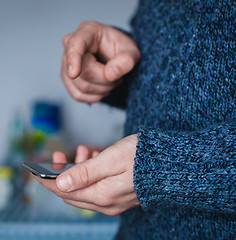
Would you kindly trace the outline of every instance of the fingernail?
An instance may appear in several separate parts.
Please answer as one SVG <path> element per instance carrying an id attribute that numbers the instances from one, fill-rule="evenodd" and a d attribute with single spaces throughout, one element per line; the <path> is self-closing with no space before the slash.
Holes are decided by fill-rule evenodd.
<path id="1" fill-rule="evenodd" d="M 120 75 L 120 73 L 117 67 L 116 66 L 112 66 L 108 68 L 107 73 L 109 80 L 116 80 Z"/>
<path id="2" fill-rule="evenodd" d="M 69 65 L 67 70 L 69 75 L 73 74 L 72 73 L 72 65 Z"/>
<path id="3" fill-rule="evenodd" d="M 70 176 L 71 175 L 66 174 L 68 175 L 59 176 L 57 180 L 57 185 L 59 189 L 60 190 L 65 192 L 70 191 L 70 190 L 72 187 L 72 180 Z"/>

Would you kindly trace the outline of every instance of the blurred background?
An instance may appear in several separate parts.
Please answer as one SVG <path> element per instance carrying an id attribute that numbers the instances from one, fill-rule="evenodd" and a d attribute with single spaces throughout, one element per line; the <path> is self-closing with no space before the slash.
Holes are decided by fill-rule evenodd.
<path id="1" fill-rule="evenodd" d="M 119 27 L 126 30 L 130 30 L 129 21 L 136 8 L 137 0 L 102 0 L 98 1 L 86 0 L 19 0 L 0 0 L 0 104 L 1 108 L 0 129 L 1 134 L 0 141 L 0 239 L 12 239 L 16 236 L 27 239 L 25 234 L 29 231 L 28 227 L 31 223 L 31 237 L 35 234 L 48 236 L 48 231 L 52 233 L 50 240 L 55 235 L 58 239 L 69 230 L 68 226 L 63 224 L 70 222 L 70 233 L 78 231 L 77 225 L 73 228 L 73 223 L 78 221 L 82 224 L 85 238 L 90 227 L 86 233 L 86 221 L 93 222 L 96 230 L 101 229 L 99 225 L 96 229 L 97 222 L 106 224 L 113 221 L 113 228 L 108 225 L 107 229 L 113 234 L 117 225 L 117 218 L 108 218 L 90 212 L 75 210 L 67 206 L 32 180 L 29 176 L 24 176 L 20 167 L 21 163 L 26 160 L 33 161 L 44 159 L 50 159 L 52 151 L 61 150 L 72 158 L 74 148 L 79 144 L 107 146 L 122 138 L 123 126 L 126 117 L 124 112 L 100 103 L 91 105 L 75 102 L 69 95 L 63 85 L 60 75 L 61 56 L 63 51 L 62 42 L 63 36 L 75 30 L 81 21 L 88 20 L 95 20 L 107 24 Z M 59 223 L 62 224 L 59 233 L 56 230 Z M 74 235 L 66 235 L 68 239 L 72 239 Z M 108 238 L 103 237 L 97 239 L 110 239 L 110 234 Z M 12 236 L 7 229 L 12 229 Z M 51 222 L 50 229 L 46 223 Z"/>

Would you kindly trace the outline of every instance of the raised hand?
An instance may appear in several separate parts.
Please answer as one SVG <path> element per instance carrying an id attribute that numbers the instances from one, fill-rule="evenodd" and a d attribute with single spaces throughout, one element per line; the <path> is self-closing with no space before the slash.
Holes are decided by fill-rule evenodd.
<path id="1" fill-rule="evenodd" d="M 126 74 L 133 69 L 135 65 L 140 59 L 140 53 L 134 41 L 129 36 L 114 28 L 97 22 L 89 21 L 81 23 L 76 31 L 73 33 L 66 35 L 63 40 L 64 49 L 65 49 L 62 60 L 61 76 L 66 87 L 71 96 L 76 100 L 81 102 L 92 103 L 99 101 L 110 93 L 113 88 L 114 88 L 122 82 L 122 76 Z"/>

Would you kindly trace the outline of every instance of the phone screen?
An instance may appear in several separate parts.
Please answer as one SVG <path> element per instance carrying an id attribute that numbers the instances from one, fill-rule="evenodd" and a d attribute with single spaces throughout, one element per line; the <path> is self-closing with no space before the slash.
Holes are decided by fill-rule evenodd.
<path id="1" fill-rule="evenodd" d="M 22 164 L 23 167 L 31 172 L 36 175 L 42 178 L 50 179 L 54 179 L 64 171 L 70 168 L 71 167 L 75 165 L 73 164 L 64 164 L 58 163 L 40 162 L 26 162 Z"/>

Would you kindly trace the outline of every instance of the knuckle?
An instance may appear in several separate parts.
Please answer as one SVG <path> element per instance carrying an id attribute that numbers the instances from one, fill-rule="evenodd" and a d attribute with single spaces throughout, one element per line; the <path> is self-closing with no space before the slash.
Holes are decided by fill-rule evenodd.
<path id="1" fill-rule="evenodd" d="M 63 46 L 66 47 L 68 41 L 70 36 L 72 35 L 68 34 L 64 36 L 62 40 Z"/>
<path id="2" fill-rule="evenodd" d="M 79 40 L 74 37 L 70 38 L 68 41 L 68 46 L 71 48 L 69 49 L 68 50 L 75 48 L 77 44 L 78 41 Z"/>
<path id="3" fill-rule="evenodd" d="M 79 28 L 96 28 L 101 25 L 101 24 L 95 21 L 84 21 L 80 23 Z"/>
<path id="4" fill-rule="evenodd" d="M 69 55 L 76 53 L 74 52 L 79 51 L 79 49 L 87 47 L 86 46 L 86 42 L 82 39 L 78 37 L 72 37 L 68 40 L 67 45 L 67 55 L 68 55 L 71 56 Z"/>
<path id="5" fill-rule="evenodd" d="M 78 173 L 79 179 L 82 185 L 88 186 L 90 182 L 89 176 L 89 172 L 87 166 L 85 164 L 81 164 L 78 169 Z"/>

